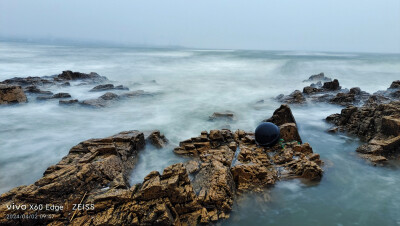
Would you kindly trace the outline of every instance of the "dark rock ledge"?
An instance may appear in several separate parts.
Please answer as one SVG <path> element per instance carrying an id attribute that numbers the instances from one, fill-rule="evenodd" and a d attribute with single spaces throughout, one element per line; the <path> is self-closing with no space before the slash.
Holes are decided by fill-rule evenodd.
<path id="1" fill-rule="evenodd" d="M 298 134 L 296 127 L 282 134 L 283 141 L 273 147 L 265 148 L 257 146 L 254 141 L 254 134 L 240 130 L 233 132 L 229 130 L 214 130 L 202 132 L 200 136 L 183 141 L 173 150 L 176 154 L 189 156 L 189 161 L 166 167 L 162 173 L 153 171 L 144 178 L 143 183 L 130 186 L 127 181 L 131 170 L 134 166 L 138 152 L 142 150 L 147 142 L 160 148 L 168 141 L 157 130 L 146 134 L 138 131 L 127 131 L 107 138 L 86 140 L 71 148 L 70 152 L 58 163 L 48 168 L 41 179 L 30 185 L 17 187 L 0 196 L 0 224 L 11 225 L 17 224 L 24 225 L 147 225 L 193 225 L 215 222 L 229 217 L 234 201 L 239 194 L 250 191 L 259 192 L 275 184 L 278 180 L 300 177 L 318 181 L 322 176 L 321 161 L 318 154 L 314 154 L 310 144 L 292 140 L 294 134 Z M 62 211 L 43 210 L 39 212 L 32 210 L 8 210 L 7 205 L 42 204 L 52 204 L 63 207 Z M 288 106 L 281 106 L 270 120 L 281 124 L 281 128 L 287 124 L 296 124 Z M 22 219 L 11 220 L 6 218 L 6 214 L 51 214 L 52 218 Z M 86 209 L 78 211 L 73 210 L 73 204 L 88 204 Z"/>

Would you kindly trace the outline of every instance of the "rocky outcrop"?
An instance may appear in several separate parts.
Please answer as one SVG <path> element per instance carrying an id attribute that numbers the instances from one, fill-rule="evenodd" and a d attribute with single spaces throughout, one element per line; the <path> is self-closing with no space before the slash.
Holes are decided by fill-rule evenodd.
<path id="1" fill-rule="evenodd" d="M 98 83 L 100 83 L 108 81 L 109 80 L 105 77 L 98 74 L 94 72 L 89 73 L 89 74 L 77 72 L 73 72 L 68 70 L 66 71 L 64 71 L 60 74 L 54 77 L 54 80 L 57 81 L 63 81 L 84 80 L 87 82 Z"/>
<path id="2" fill-rule="evenodd" d="M 37 100 L 41 100 L 56 99 L 69 98 L 72 96 L 68 93 L 58 93 L 56 94 L 55 94 L 51 96 L 41 96 L 37 97 Z"/>
<path id="3" fill-rule="evenodd" d="M 383 94 L 377 93 L 376 97 L 372 97 L 368 92 L 363 91 L 358 87 L 354 87 L 349 90 L 347 89 L 342 89 L 337 78 L 332 81 L 327 81 L 322 84 L 321 81 L 315 84 L 314 83 L 309 86 L 304 87 L 302 92 L 296 90 L 291 94 L 286 96 L 282 94 L 275 98 L 279 102 L 290 104 L 301 104 L 307 102 L 325 102 L 344 106 L 355 105 L 361 105 L 365 103 L 372 102 L 376 99 L 384 100 L 382 98 Z M 396 95 L 394 91 L 390 91 L 391 95 Z M 315 78 L 319 78 L 322 76 L 320 74 Z"/>
<path id="4" fill-rule="evenodd" d="M 328 82 L 332 81 L 332 79 L 328 77 L 325 77 L 324 73 L 322 71 L 321 73 L 313 75 L 310 76 L 309 79 L 302 81 L 305 82 Z"/>
<path id="5" fill-rule="evenodd" d="M 81 102 L 81 105 L 93 107 L 99 108 L 100 107 L 106 107 L 113 103 L 114 102 L 119 99 L 119 96 L 116 94 L 111 92 L 107 92 L 98 98 L 94 99 L 85 100 Z"/>
<path id="6" fill-rule="evenodd" d="M 334 97 L 329 100 L 330 103 L 341 105 L 343 106 L 356 105 L 367 102 L 370 97 L 370 94 L 364 91 L 363 91 L 358 87 L 352 87 L 349 92 L 345 92 L 337 93 Z"/>
<path id="7" fill-rule="evenodd" d="M 25 94 L 21 87 L 19 86 L 8 85 L 0 84 L 0 105 L 5 104 L 10 104 L 23 103 L 27 102 L 27 99 Z"/>
<path id="8" fill-rule="evenodd" d="M 148 174 L 140 184 L 129 186 L 127 176 L 135 164 L 135 158 L 146 142 L 159 143 L 166 138 L 157 131 L 152 131 L 146 135 L 137 131 L 127 131 L 107 138 L 87 140 L 71 148 L 70 153 L 57 164 L 48 168 L 43 177 L 31 185 L 14 188 L 0 197 L 0 224 L 45 225 L 43 224 L 61 225 L 192 225 L 212 223 L 229 217 L 235 198 L 244 192 L 253 191 L 258 192 L 271 186 L 279 180 L 297 177 L 319 180 L 322 176 L 321 161 L 318 154 L 315 154 L 309 144 L 301 144 L 297 141 L 289 142 L 281 142 L 273 147 L 266 148 L 257 146 L 254 139 L 254 134 L 240 130 L 233 132 L 229 130 L 213 130 L 202 132 L 199 136 L 181 142 L 174 152 L 180 155 L 188 155 L 191 159 L 185 163 L 179 163 L 166 167 L 162 173 L 155 171 Z M 30 204 L 34 206 L 47 203 L 56 206 L 59 210 L 44 209 L 40 211 L 33 209 L 22 210 L 10 209 L 6 206 Z M 282 115 L 290 113 L 284 105 L 271 120 L 279 120 L 284 124 L 293 123 L 294 119 L 292 115 Z M 14 219 L 6 219 L 6 214 L 22 214 L 44 216 L 31 219 L 24 218 Z"/>
<path id="9" fill-rule="evenodd" d="M 331 91 L 340 90 L 341 88 L 340 84 L 339 86 L 339 81 L 336 79 L 334 79 L 334 80 L 330 82 L 326 82 L 324 83 L 322 88 L 327 91 Z"/>
<path id="10" fill-rule="evenodd" d="M 162 134 L 161 134 L 159 130 L 156 130 L 152 131 L 144 132 L 144 134 L 146 142 L 158 148 L 162 148 L 167 146 L 166 145 L 168 144 L 168 139 Z"/>
<path id="11" fill-rule="evenodd" d="M 93 139 L 82 142 L 71 149 L 68 155 L 63 158 L 58 164 L 51 166 L 45 171 L 43 177 L 31 185 L 17 187 L 8 192 L 1 195 L 0 202 L 0 224 L 23 224 L 28 225 L 53 223 L 56 224 L 61 222 L 74 224 L 79 221 L 80 216 L 84 215 L 88 216 L 87 211 L 73 211 L 74 204 L 79 204 L 81 200 L 95 199 L 99 202 L 103 197 L 103 200 L 113 192 L 120 192 L 117 200 L 123 200 L 125 196 L 120 188 L 128 192 L 130 187 L 127 181 L 127 177 L 134 164 L 134 158 L 140 150 L 144 147 L 145 143 L 143 133 L 136 131 L 126 131 L 113 136 L 101 139 Z M 11 210 L 6 207 L 13 204 L 18 205 L 26 205 L 30 204 L 43 205 L 49 204 L 63 208 L 63 211 L 41 210 L 38 214 L 52 214 L 53 219 L 27 219 L 7 220 L 6 215 L 12 213 L 17 214 L 36 214 L 37 211 L 28 208 L 25 210 Z"/>
<path id="12" fill-rule="evenodd" d="M 393 81 L 389 88 L 390 89 L 400 89 L 400 80 L 395 80 L 397 81 Z"/>
<path id="13" fill-rule="evenodd" d="M 102 84 L 104 85 L 100 85 L 96 86 L 89 91 L 93 92 L 100 91 L 117 90 L 128 90 L 130 89 L 121 85 L 115 86 L 112 84 Z"/>
<path id="14" fill-rule="evenodd" d="M 301 143 L 302 143 L 302 141 L 298 132 L 297 125 L 294 117 L 291 110 L 288 105 L 282 105 L 277 109 L 275 110 L 272 117 L 262 121 L 265 122 L 271 122 L 275 124 L 279 127 L 280 131 L 281 138 L 285 141 L 297 141 Z"/>
<path id="15" fill-rule="evenodd" d="M 45 91 L 40 89 L 35 86 L 28 86 L 24 88 L 25 92 L 30 93 L 39 94 L 52 95 L 54 94 L 50 91 Z"/>
<path id="16" fill-rule="evenodd" d="M 301 104 L 305 102 L 306 102 L 306 98 L 303 95 L 301 91 L 297 90 L 293 91 L 295 92 L 290 93 L 292 94 L 286 96 L 282 94 L 281 94 L 274 99 L 278 100 L 280 102 L 290 104 Z"/>
<path id="17" fill-rule="evenodd" d="M 32 77 L 28 76 L 30 77 L 16 77 L 2 81 L 1 83 L 6 84 L 13 85 L 17 85 L 22 87 L 31 86 L 37 86 L 54 85 L 55 83 L 51 78 L 37 77 Z"/>
<path id="18" fill-rule="evenodd" d="M 334 123 L 341 130 L 361 137 L 361 138 L 368 143 L 361 146 L 357 149 L 357 152 L 364 154 L 380 156 L 379 161 L 383 161 L 383 157 L 387 158 L 390 157 L 397 157 L 400 153 L 400 101 L 396 101 L 384 104 L 365 105 L 361 107 L 350 106 L 343 109 L 340 114 L 334 114 L 327 117 L 327 121 Z"/>

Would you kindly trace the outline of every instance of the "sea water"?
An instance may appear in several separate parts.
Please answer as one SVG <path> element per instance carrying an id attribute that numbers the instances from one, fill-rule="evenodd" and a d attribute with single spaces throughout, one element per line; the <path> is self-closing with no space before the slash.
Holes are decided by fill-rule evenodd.
<path id="1" fill-rule="evenodd" d="M 268 118 L 279 105 L 273 98 L 281 93 L 288 94 L 309 84 L 301 82 L 313 74 L 324 72 L 326 76 L 338 79 L 342 87 L 350 88 L 357 86 L 368 92 L 386 89 L 393 80 L 400 79 L 400 55 L 388 54 L 270 51 L 226 50 L 175 48 L 141 48 L 109 46 L 54 45 L 8 42 L 0 42 L 0 80 L 16 77 L 56 75 L 66 70 L 88 73 L 93 71 L 133 90 L 143 90 L 155 95 L 121 101 L 106 108 L 96 109 L 74 106 L 60 106 L 57 99 L 38 103 L 33 95 L 28 95 L 29 104 L 0 107 L 0 194 L 17 186 L 30 184 L 39 179 L 47 167 L 60 161 L 68 152 L 71 147 L 86 139 L 106 137 L 125 130 L 160 130 L 170 140 L 170 145 L 160 150 L 150 146 L 139 154 L 139 160 L 130 179 L 131 184 L 142 182 L 144 176 L 154 170 L 162 171 L 164 167 L 185 160 L 173 154 L 172 149 L 182 140 L 198 135 L 204 130 L 227 127 L 253 131 L 261 120 Z M 300 180 L 280 181 L 271 189 L 260 195 L 248 194 L 241 196 L 234 206 L 230 219 L 221 223 L 228 225 L 395 225 L 400 223 L 400 165 L 394 162 L 385 167 L 375 167 L 357 156 L 355 150 L 361 143 L 356 137 L 340 134 L 330 134 L 325 131 L 331 127 L 323 120 L 330 114 L 340 112 L 341 107 L 327 104 L 310 104 L 292 107 L 303 142 L 309 142 L 324 162 L 324 176 L 318 184 Z M 71 93 L 72 97 L 81 100 L 98 97 L 102 92 L 87 92 L 94 86 L 75 86 L 69 87 L 50 87 L 46 90 Z M 207 120 L 212 113 L 226 110 L 234 111 L 238 120 L 231 122 Z"/>

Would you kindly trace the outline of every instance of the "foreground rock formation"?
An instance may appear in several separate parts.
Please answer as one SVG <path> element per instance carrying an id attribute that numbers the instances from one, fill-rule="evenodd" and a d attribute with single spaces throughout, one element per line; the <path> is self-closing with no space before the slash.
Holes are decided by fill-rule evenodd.
<path id="1" fill-rule="evenodd" d="M 20 86 L 6 85 L 0 84 L 0 105 L 5 104 L 12 104 L 28 102 L 25 94 Z"/>
<path id="2" fill-rule="evenodd" d="M 164 146 L 168 140 L 158 131 L 143 133 L 136 131 L 123 132 L 107 138 L 87 140 L 71 148 L 70 153 L 57 164 L 48 168 L 41 179 L 30 185 L 15 188 L 0 196 L 0 224 L 45 225 L 164 225 L 195 225 L 203 223 L 209 223 L 228 218 L 236 197 L 244 192 L 253 191 L 258 192 L 275 184 L 278 180 L 300 177 L 318 181 L 322 176 L 320 155 L 314 153 L 309 144 L 293 140 L 293 134 L 298 134 L 293 115 L 287 106 L 281 106 L 269 120 L 280 124 L 281 130 L 291 124 L 290 130 L 283 134 L 281 142 L 272 147 L 267 148 L 256 146 L 254 139 L 254 134 L 240 130 L 233 132 L 229 130 L 214 130 L 202 132 L 200 136 L 183 141 L 173 150 L 176 154 L 185 155 L 191 158 L 186 162 L 167 166 L 162 173 L 153 171 L 144 178 L 143 183 L 130 186 L 127 181 L 127 176 L 135 164 L 137 153 L 143 149 L 147 142 L 159 147 Z M 29 216 L 24 218 L 7 219 L 8 214 L 12 216 Z M 12 208 L 20 205 L 28 205 L 26 210 Z M 53 208 L 45 209 L 46 204 L 51 204 Z M 39 209 L 41 203 L 44 209 Z M 31 210 L 29 204 L 34 205 Z"/>

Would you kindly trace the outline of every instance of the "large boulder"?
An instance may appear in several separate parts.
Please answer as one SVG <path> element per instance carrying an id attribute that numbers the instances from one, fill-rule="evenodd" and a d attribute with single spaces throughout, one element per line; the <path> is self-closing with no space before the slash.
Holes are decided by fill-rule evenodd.
<path id="1" fill-rule="evenodd" d="M 27 99 L 25 94 L 21 87 L 22 86 L 17 86 L 0 84 L 0 104 L 9 104 L 22 103 L 27 102 Z"/>

